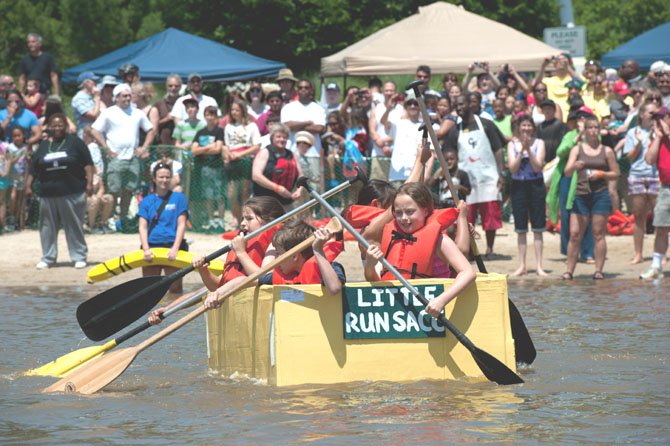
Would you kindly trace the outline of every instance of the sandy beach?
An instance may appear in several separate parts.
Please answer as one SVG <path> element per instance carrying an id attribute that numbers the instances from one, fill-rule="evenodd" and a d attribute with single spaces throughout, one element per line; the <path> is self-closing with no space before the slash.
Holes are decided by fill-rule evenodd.
<path id="1" fill-rule="evenodd" d="M 59 234 L 59 257 L 57 265 L 47 270 L 36 270 L 35 265 L 40 258 L 41 250 L 38 232 L 33 229 L 1 235 L 0 244 L 5 255 L 0 259 L 3 287 L 30 286 L 62 286 L 85 285 L 96 293 L 116 284 L 140 276 L 139 270 L 134 270 L 109 280 L 88 286 L 85 281 L 87 269 L 81 270 L 74 269 L 69 259 L 64 233 Z M 638 275 L 649 267 L 654 235 L 646 235 L 644 245 L 645 262 L 637 265 L 628 264 L 633 252 L 633 236 L 611 236 L 607 237 L 608 253 L 605 268 L 605 278 L 620 278 L 638 280 Z M 89 251 L 88 262 L 91 266 L 137 248 L 139 243 L 138 235 L 133 234 L 86 235 Z M 517 238 L 512 224 L 506 224 L 498 232 L 495 244 L 495 258 L 484 262 L 490 272 L 510 274 L 518 267 L 517 252 Z M 525 280 L 560 280 L 560 275 L 565 269 L 565 257 L 560 254 L 558 234 L 545 233 L 544 268 L 550 275 L 546 278 L 538 278 L 534 272 L 534 258 L 531 235 L 527 260 L 529 275 L 520 277 L 510 277 L 510 281 Z M 191 246 L 191 252 L 207 254 L 228 243 L 219 236 L 188 232 L 187 237 Z M 354 242 L 348 242 L 345 251 L 338 259 L 345 267 L 349 280 L 363 280 L 362 269 Z M 595 266 L 579 263 L 575 272 L 575 280 L 591 280 Z M 187 290 L 199 285 L 199 276 L 193 273 L 186 276 L 185 283 Z M 484 240 L 478 240 L 479 249 L 484 251 Z"/>

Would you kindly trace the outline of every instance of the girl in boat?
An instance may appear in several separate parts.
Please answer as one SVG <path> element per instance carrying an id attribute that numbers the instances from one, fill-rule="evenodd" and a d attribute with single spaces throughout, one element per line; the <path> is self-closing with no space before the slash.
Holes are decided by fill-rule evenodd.
<path id="1" fill-rule="evenodd" d="M 276 198 L 265 196 L 251 197 L 244 205 L 242 211 L 241 232 L 231 242 L 232 249 L 227 253 L 222 274 L 219 278 L 208 269 L 209 264 L 205 262 L 205 256 L 199 256 L 193 259 L 193 265 L 198 271 L 203 282 L 209 291 L 215 291 L 221 286 L 227 283 L 236 284 L 262 267 L 262 262 L 270 262 L 276 255 L 273 249 L 267 250 L 271 245 L 272 237 L 279 227 L 276 226 L 245 242 L 244 235 L 254 231 L 285 214 L 285 210 Z M 160 315 L 190 297 L 190 294 L 178 298 L 166 307 L 159 308 L 151 312 L 148 319 L 151 324 L 161 323 Z"/>
<path id="2" fill-rule="evenodd" d="M 383 270 L 380 275 L 375 268 L 377 263 L 383 256 L 407 278 L 433 277 L 433 259 L 438 257 L 455 271 L 455 280 L 443 293 L 429 303 L 426 311 L 432 316 L 437 317 L 445 305 L 475 280 L 475 271 L 453 240 L 443 234 L 444 228 L 453 223 L 455 217 L 454 212 L 444 213 L 434 211 L 433 198 L 428 188 L 423 183 L 407 183 L 399 188 L 392 206 L 393 221 L 385 225 L 381 240 L 381 246 L 370 245 L 364 263 L 365 279 L 369 281 L 392 280 L 396 278 L 390 272 Z M 426 247 L 433 247 L 428 256 Z"/>

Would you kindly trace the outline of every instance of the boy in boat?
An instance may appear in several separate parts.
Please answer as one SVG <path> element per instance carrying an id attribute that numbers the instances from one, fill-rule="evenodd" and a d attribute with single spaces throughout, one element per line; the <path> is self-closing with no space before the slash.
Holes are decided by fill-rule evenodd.
<path id="1" fill-rule="evenodd" d="M 272 271 L 259 279 L 258 285 L 309 284 L 320 284 L 325 287 L 329 294 L 338 294 L 346 280 L 346 274 L 343 266 L 334 260 L 344 248 L 343 242 L 338 235 L 337 241 L 328 242 L 333 235 L 326 227 L 316 229 L 302 220 L 293 220 L 285 224 L 275 232 L 272 242 L 274 250 L 268 249 L 268 251 L 275 251 L 273 258 L 279 256 L 305 240 L 313 234 L 315 239 L 311 247 L 287 259 L 281 263 Z M 209 309 L 219 307 L 223 301 L 217 298 L 230 292 L 231 284 L 227 283 L 208 296 L 204 305 Z"/>

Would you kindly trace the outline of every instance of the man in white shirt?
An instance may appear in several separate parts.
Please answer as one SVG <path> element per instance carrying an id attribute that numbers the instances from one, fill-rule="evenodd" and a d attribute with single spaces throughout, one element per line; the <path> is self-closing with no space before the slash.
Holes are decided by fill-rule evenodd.
<path id="1" fill-rule="evenodd" d="M 187 98 L 195 98 L 198 102 L 199 105 L 197 117 L 199 121 L 204 121 L 204 111 L 207 106 L 213 106 L 219 109 L 217 101 L 213 97 L 202 94 L 203 83 L 202 76 L 198 73 L 191 73 L 188 77 L 188 82 L 187 86 L 190 93 L 179 98 L 175 103 L 170 113 L 170 114 L 174 119 L 175 125 L 181 120 L 188 118 L 183 102 Z"/>
<path id="2" fill-rule="evenodd" d="M 387 108 L 387 104 L 397 100 L 396 85 L 394 81 L 388 81 L 383 84 L 382 93 L 385 101 L 371 108 L 369 115 L 369 121 L 368 125 L 370 134 L 371 148 L 371 162 L 370 179 L 388 180 L 389 176 L 390 162 L 390 158 L 393 151 L 395 135 L 394 132 L 395 126 L 390 126 L 388 133 L 385 126 L 381 122 L 381 118 L 385 113 Z M 388 121 L 396 125 L 403 114 L 403 106 L 396 102 L 393 108 L 389 110 Z"/>
<path id="3" fill-rule="evenodd" d="M 116 199 L 120 196 L 121 218 L 127 215 L 132 193 L 138 188 L 141 172 L 141 166 L 140 159 L 146 159 L 149 155 L 149 148 L 155 137 L 156 131 L 144 112 L 131 106 L 131 87 L 127 84 L 119 84 L 114 89 L 113 94 L 115 105 L 104 110 L 92 125 L 92 135 L 100 147 L 105 147 L 110 160 L 107 170 L 107 183 L 109 191 Z M 140 129 L 144 130 L 147 134 L 143 145 L 139 147 Z"/>
<path id="4" fill-rule="evenodd" d="M 320 160 L 321 152 L 322 148 L 320 134 L 324 132 L 326 121 L 326 113 L 322 106 L 313 100 L 314 96 L 314 89 L 312 84 L 309 80 L 301 79 L 298 83 L 298 100 L 290 102 L 281 109 L 281 122 L 288 126 L 291 131 L 287 145 L 297 156 L 302 155 L 309 166 L 309 172 L 318 176 L 322 171 Z M 314 138 L 314 143 L 312 147 L 304 153 L 300 153 L 296 145 L 296 134 L 301 131 L 306 131 L 312 134 Z"/>

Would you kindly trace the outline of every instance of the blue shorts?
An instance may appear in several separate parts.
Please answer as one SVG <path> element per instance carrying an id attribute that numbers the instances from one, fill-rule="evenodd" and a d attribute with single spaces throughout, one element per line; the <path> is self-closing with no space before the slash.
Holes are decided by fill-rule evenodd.
<path id="1" fill-rule="evenodd" d="M 11 185 L 11 181 L 9 177 L 9 176 L 5 177 L 0 177 L 0 190 L 5 190 L 9 189 L 10 185 Z"/>
<path id="2" fill-rule="evenodd" d="M 581 215 L 588 216 L 595 214 L 608 215 L 612 214 L 612 205 L 608 190 L 606 187 L 603 190 L 585 195 L 576 195 L 571 212 Z"/>

